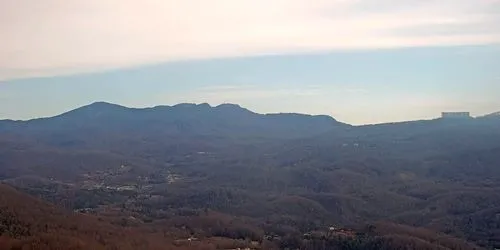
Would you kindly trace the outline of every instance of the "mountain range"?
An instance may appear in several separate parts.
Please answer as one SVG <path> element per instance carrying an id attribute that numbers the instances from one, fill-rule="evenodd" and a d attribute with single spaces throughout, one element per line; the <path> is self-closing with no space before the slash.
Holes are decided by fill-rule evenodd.
<path id="1" fill-rule="evenodd" d="M 54 117 L 22 121 L 0 120 L 0 180 L 22 192 L 37 197 L 60 207 L 58 211 L 74 210 L 79 216 L 91 214 L 98 225 L 100 217 L 117 230 L 131 230 L 140 235 L 145 232 L 163 232 L 165 244 L 175 244 L 187 238 L 198 238 L 204 246 L 230 242 L 242 247 L 254 243 L 261 249 L 291 248 L 310 249 L 395 249 L 401 245 L 423 244 L 430 249 L 467 249 L 500 247 L 500 220 L 496 214 L 500 213 L 500 117 L 496 114 L 470 119 L 439 119 L 358 126 L 342 123 L 329 116 L 315 116 L 300 114 L 258 114 L 234 104 L 225 104 L 214 107 L 207 104 L 183 104 L 140 109 L 128 108 L 99 101 Z M 328 228 L 344 228 L 333 234 L 356 244 L 354 248 L 337 247 L 347 242 L 332 241 Z M 28 240 L 28 235 L 17 235 L 14 240 Z M 151 242 L 164 242 L 153 233 Z M 17 193 L 28 204 L 32 201 L 23 194 Z M 13 193 L 12 189 L 2 187 L 1 192 Z M 91 241 L 86 235 L 79 238 L 84 241 Z M 320 248 L 329 244 L 338 248 Z M 376 244 L 393 247 L 377 248 Z M 98 241 L 100 247 L 107 245 Z"/>

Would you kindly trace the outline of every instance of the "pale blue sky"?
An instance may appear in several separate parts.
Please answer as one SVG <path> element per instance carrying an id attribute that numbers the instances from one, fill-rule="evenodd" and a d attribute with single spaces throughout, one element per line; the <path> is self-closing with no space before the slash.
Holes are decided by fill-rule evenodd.
<path id="1" fill-rule="evenodd" d="M 54 115 L 96 101 L 106 101 L 134 107 L 141 107 L 184 102 L 237 103 L 257 112 L 296 112 L 331 115 L 342 121 L 355 124 L 386 122 L 437 117 L 441 111 L 465 110 L 477 115 L 500 110 L 500 25 L 500 0 L 182 0 L 43 0 L 0 0 L 0 118 L 23 119 Z"/>
<path id="2" fill-rule="evenodd" d="M 12 80 L 0 82 L 0 118 L 21 119 L 52 115 L 96 101 L 106 101 L 132 107 L 143 107 L 184 102 L 207 102 L 214 105 L 226 102 L 236 103 L 260 113 L 275 112 L 296 112 L 331 115 L 342 121 L 355 124 L 373 123 L 438 117 L 440 111 L 470 111 L 478 115 L 500 110 L 500 45 L 483 46 L 465 46 L 364 50 L 328 52 L 312 54 L 248 57 L 175 62 L 88 74 Z"/>

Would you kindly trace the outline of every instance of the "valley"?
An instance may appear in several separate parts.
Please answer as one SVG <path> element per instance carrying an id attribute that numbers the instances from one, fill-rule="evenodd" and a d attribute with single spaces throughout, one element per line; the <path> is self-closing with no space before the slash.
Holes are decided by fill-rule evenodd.
<path id="1" fill-rule="evenodd" d="M 339 122 L 330 117 L 293 114 L 262 115 L 232 104 L 211 107 L 207 104 L 184 104 L 141 109 L 133 109 L 107 103 L 95 103 L 55 117 L 24 121 L 0 121 L 0 174 L 1 182 L 80 216 L 92 216 L 123 230 L 137 230 L 152 236 L 151 242 L 170 244 L 172 248 L 213 249 L 249 248 L 256 249 L 395 249 L 399 246 L 417 246 L 409 249 L 488 249 L 500 247 L 500 119 L 495 115 L 463 120 L 442 119 L 362 126 L 353 126 Z"/>

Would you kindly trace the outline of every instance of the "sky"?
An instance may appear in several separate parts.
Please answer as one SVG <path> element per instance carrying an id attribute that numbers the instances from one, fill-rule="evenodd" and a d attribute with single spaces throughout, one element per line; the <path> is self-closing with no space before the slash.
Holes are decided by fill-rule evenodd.
<path id="1" fill-rule="evenodd" d="M 107 101 L 131 107 L 144 107 L 188 102 L 217 104 L 236 103 L 259 113 L 290 112 L 331 115 L 337 119 L 352 124 L 363 124 L 434 118 L 442 111 L 470 111 L 476 115 L 500 111 L 500 0 L 209 0 L 144 0 L 140 1 L 124 0 L 46 0 L 42 1 L 20 0 L 0 0 L 0 119 L 27 119 L 54 115 L 96 101 Z"/>

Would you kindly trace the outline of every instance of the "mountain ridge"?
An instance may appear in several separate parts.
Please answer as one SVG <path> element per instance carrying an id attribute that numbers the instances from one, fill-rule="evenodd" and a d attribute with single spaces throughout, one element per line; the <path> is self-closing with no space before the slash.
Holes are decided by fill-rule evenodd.
<path id="1" fill-rule="evenodd" d="M 96 140 L 108 138 L 120 134 L 135 137 L 163 139 L 180 138 L 208 137 L 234 141 L 237 138 L 256 138 L 260 140 L 264 138 L 280 138 L 285 139 L 306 137 L 320 134 L 333 130 L 350 127 L 350 125 L 339 122 L 332 117 L 324 115 L 313 115 L 290 113 L 266 114 L 259 114 L 235 104 L 224 104 L 212 106 L 206 103 L 199 104 L 183 103 L 172 106 L 158 106 L 147 108 L 130 108 L 106 102 L 96 102 L 52 117 L 42 118 L 23 121 L 0 121 L 0 132 L 29 135 L 34 138 L 47 142 L 61 142 L 73 144 L 79 141 L 89 141 L 84 137 L 90 137 Z"/>
<path id="2" fill-rule="evenodd" d="M 257 115 L 273 117 L 281 117 L 289 115 L 296 117 L 318 117 L 323 119 L 327 118 L 333 121 L 337 121 L 336 119 L 328 115 L 315 115 L 291 112 L 267 113 L 257 113 L 242 107 L 238 104 L 224 103 L 219 105 L 213 106 L 207 103 L 202 103 L 198 104 L 192 103 L 181 103 L 170 106 L 166 105 L 160 105 L 151 107 L 139 108 L 132 108 L 107 102 L 96 102 L 82 106 L 60 114 L 52 116 L 36 118 L 24 120 L 18 120 L 6 119 L 0 120 L 0 122 L 10 122 L 23 123 L 49 119 L 66 117 L 77 113 L 91 115 L 114 112 L 131 112 L 150 111 L 190 111 L 194 110 L 217 111 L 244 112 Z"/>
<path id="3" fill-rule="evenodd" d="M 233 238 L 267 239 L 266 231 L 292 237 L 304 243 L 310 242 L 301 235 L 317 230 L 320 235 L 333 224 L 349 228 L 380 220 L 427 228 L 476 242 L 485 246 L 500 246 L 500 241 L 487 238 L 482 232 L 500 232 L 495 226 L 499 219 L 493 215 L 500 209 L 499 195 L 490 191 L 499 189 L 500 120 L 479 118 L 462 120 L 439 119 L 367 126 L 351 126 L 340 123 L 328 116 L 314 116 L 299 114 L 258 114 L 232 104 L 213 107 L 207 104 L 185 104 L 139 109 L 133 109 L 106 103 L 94 103 L 55 117 L 26 122 L 0 123 L 0 179 L 27 192 L 72 209 L 84 209 L 105 215 L 112 209 L 126 220 L 118 223 L 137 223 L 135 219 L 127 221 L 128 216 L 143 218 L 144 226 L 167 225 L 189 237 L 195 227 L 199 235 L 222 236 Z M 213 215 L 220 221 L 229 220 L 221 228 L 214 230 Z M 288 242 L 276 240 L 279 246 Z M 487 214 L 471 217 L 471 213 Z M 223 229 L 232 223 L 231 230 Z M 470 249 L 451 247 L 447 249 Z"/>
<path id="4" fill-rule="evenodd" d="M 224 103 L 213 106 L 207 103 L 180 103 L 172 105 L 158 105 L 154 106 L 137 108 L 138 107 L 128 107 L 123 105 L 102 101 L 98 101 L 75 108 L 55 115 L 28 119 L 0 119 L 0 123 L 24 123 L 63 117 L 77 113 L 84 113 L 97 116 L 112 112 L 150 112 L 187 111 L 220 111 L 233 112 L 245 112 L 249 114 L 259 115 L 271 117 L 282 117 L 287 116 L 320 118 L 325 119 L 329 119 L 342 124 L 355 127 L 364 127 L 382 125 L 390 125 L 410 123 L 421 122 L 433 122 L 441 119 L 440 117 L 425 119 L 413 120 L 394 122 L 386 122 L 355 125 L 339 121 L 335 118 L 329 115 L 323 114 L 312 114 L 292 112 L 258 113 L 243 107 L 237 104 L 229 103 Z M 480 116 L 472 117 L 472 120 L 490 118 L 496 118 L 500 117 L 500 111 Z"/>

